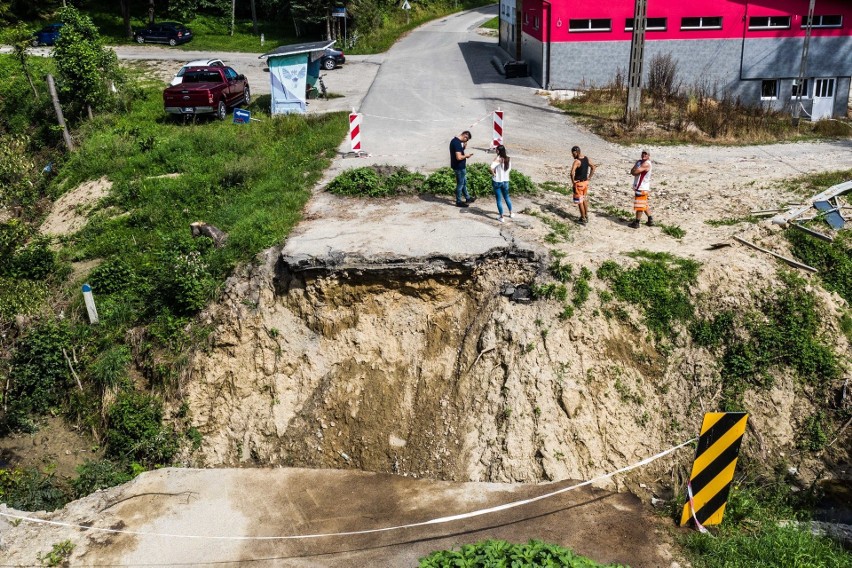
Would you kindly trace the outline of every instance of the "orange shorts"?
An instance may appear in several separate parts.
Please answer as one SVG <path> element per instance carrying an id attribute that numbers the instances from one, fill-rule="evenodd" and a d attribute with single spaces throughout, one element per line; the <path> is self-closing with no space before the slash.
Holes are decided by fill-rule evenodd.
<path id="1" fill-rule="evenodd" d="M 649 212 L 649 196 L 647 192 L 641 192 L 636 194 L 635 193 L 633 207 L 635 212 Z"/>
<path id="2" fill-rule="evenodd" d="M 573 187 L 573 201 L 578 204 L 584 202 L 586 198 L 588 191 L 589 183 L 586 179 L 586 181 L 575 181 Z"/>

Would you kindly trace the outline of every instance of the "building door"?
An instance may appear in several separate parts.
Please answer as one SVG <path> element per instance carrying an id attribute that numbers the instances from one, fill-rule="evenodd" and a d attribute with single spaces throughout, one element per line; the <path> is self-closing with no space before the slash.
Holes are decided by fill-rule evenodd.
<path id="1" fill-rule="evenodd" d="M 813 96 L 812 121 L 816 121 L 825 118 L 831 118 L 833 114 L 834 104 L 835 78 L 820 78 L 815 80 Z"/>

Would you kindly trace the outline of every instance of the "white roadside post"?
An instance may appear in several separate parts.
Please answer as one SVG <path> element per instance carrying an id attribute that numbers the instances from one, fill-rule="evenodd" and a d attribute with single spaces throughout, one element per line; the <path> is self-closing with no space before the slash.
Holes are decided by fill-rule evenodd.
<path id="1" fill-rule="evenodd" d="M 91 324 L 95 324 L 99 323 L 99 319 L 92 293 L 92 289 L 88 283 L 82 285 L 82 289 L 84 300 L 88 314 L 89 319 Z"/>

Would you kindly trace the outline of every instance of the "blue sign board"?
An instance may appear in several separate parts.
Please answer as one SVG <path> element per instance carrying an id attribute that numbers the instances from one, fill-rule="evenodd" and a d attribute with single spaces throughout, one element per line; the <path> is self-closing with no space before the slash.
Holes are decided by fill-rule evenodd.
<path id="1" fill-rule="evenodd" d="M 346 8 L 344 7 L 333 7 L 332 10 L 332 17 L 346 17 Z"/>
<path id="2" fill-rule="evenodd" d="M 233 123 L 238 124 L 245 124 L 249 123 L 251 116 L 250 111 L 242 109 L 235 108 L 233 112 Z"/>

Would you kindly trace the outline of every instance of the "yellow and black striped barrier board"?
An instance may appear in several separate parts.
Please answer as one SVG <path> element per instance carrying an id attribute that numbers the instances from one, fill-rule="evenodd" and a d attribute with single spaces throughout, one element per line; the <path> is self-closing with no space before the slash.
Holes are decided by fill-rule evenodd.
<path id="1" fill-rule="evenodd" d="M 684 507 L 681 520 L 681 526 L 685 526 L 693 516 L 699 525 L 712 525 L 721 523 L 737 461 L 741 442 L 746 428 L 748 413 L 706 413 L 704 417 L 688 488 L 688 500 Z"/>

